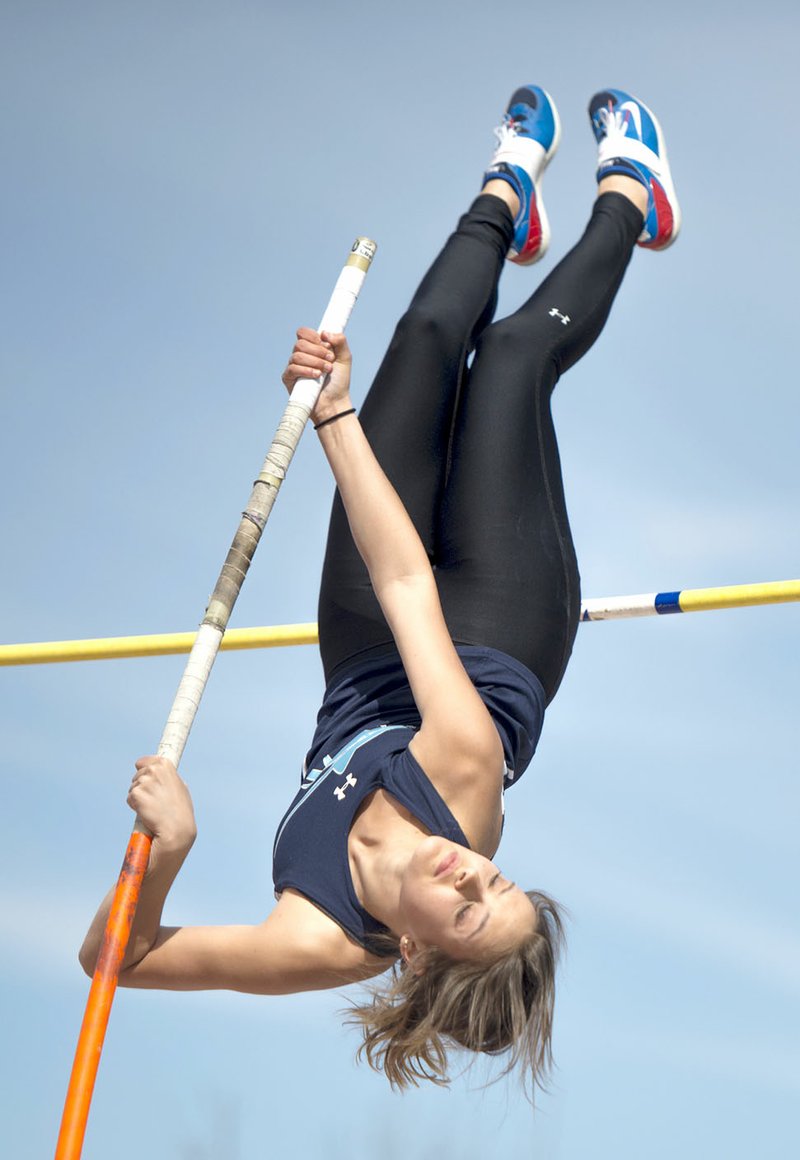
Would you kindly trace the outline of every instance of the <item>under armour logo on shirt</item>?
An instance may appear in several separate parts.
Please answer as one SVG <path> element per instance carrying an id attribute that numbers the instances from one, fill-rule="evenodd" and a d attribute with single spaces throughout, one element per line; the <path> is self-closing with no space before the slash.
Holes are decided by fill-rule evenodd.
<path id="1" fill-rule="evenodd" d="M 354 777 L 348 772 L 344 783 L 334 789 L 334 793 L 340 802 L 344 800 L 347 788 L 350 786 L 355 786 L 357 783 L 357 778 Z"/>

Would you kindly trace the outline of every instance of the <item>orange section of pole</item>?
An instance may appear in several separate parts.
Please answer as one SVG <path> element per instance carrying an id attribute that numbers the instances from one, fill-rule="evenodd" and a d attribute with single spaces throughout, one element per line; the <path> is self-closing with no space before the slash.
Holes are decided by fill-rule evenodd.
<path id="1" fill-rule="evenodd" d="M 116 888 L 103 942 L 96 966 L 80 1032 L 64 1108 L 54 1160 L 78 1160 L 81 1153 L 92 1095 L 111 1008 L 136 909 L 140 887 L 148 864 L 152 837 L 145 833 L 134 830 L 131 836 Z"/>

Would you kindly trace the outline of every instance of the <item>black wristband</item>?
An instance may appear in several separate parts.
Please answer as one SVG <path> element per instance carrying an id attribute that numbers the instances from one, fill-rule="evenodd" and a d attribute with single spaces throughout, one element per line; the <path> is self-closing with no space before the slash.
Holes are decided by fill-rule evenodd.
<path id="1" fill-rule="evenodd" d="M 344 417 L 356 413 L 356 408 L 354 407 L 338 413 L 314 425 L 314 430 L 318 430 Z"/>

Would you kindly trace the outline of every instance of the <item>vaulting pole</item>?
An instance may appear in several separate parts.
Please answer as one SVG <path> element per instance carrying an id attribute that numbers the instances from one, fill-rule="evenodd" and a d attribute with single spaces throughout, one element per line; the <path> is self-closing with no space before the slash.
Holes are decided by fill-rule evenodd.
<path id="1" fill-rule="evenodd" d="M 323 383 L 323 378 L 297 381 L 235 535 L 194 643 L 157 751 L 178 766 L 206 684 L 231 613 L 278 492 Z M 137 817 L 123 863 L 90 990 L 71 1074 L 55 1156 L 57 1160 L 78 1160 L 81 1153 L 90 1104 L 107 1024 L 150 852 L 152 837 Z M 334 333 L 343 332 L 377 248 L 369 239 L 358 237 L 341 272 L 318 329 Z"/>

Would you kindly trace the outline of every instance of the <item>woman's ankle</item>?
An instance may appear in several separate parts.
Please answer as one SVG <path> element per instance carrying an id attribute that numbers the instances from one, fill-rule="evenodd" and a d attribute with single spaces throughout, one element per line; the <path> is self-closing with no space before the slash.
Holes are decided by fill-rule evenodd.
<path id="1" fill-rule="evenodd" d="M 481 190 L 481 194 L 487 194 L 499 198 L 508 206 L 513 218 L 516 218 L 520 208 L 520 202 L 519 197 L 511 184 L 507 181 L 503 179 L 489 179 Z"/>
<path id="2" fill-rule="evenodd" d="M 620 174 L 612 174 L 602 179 L 598 184 L 597 191 L 598 197 L 605 193 L 614 192 L 623 194 L 645 217 L 649 202 L 649 193 L 644 185 L 634 178 L 630 178 Z"/>

